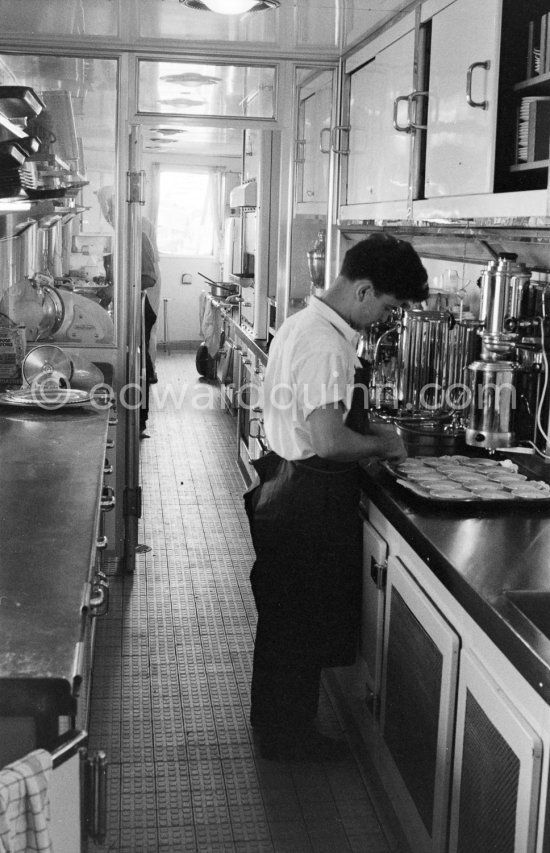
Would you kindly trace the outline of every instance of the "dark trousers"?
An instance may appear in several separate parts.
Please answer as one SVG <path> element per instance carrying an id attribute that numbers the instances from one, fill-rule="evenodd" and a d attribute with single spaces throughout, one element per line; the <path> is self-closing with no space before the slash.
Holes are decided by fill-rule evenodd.
<path id="1" fill-rule="evenodd" d="M 309 628 L 296 604 L 290 601 L 273 606 L 259 605 L 253 664 L 253 673 L 251 689 L 251 723 L 261 729 L 297 732 L 311 723 L 317 714 L 321 672 L 322 667 L 317 651 L 310 646 Z"/>
<path id="2" fill-rule="evenodd" d="M 244 496 L 257 557 L 250 577 L 258 613 L 251 692 L 251 723 L 258 728 L 296 732 L 309 726 L 317 712 L 322 667 L 351 664 L 355 661 L 361 600 L 361 526 L 358 514 L 359 490 L 357 468 L 326 463 L 315 458 L 304 463 L 292 463 L 271 454 L 256 463 L 263 482 Z"/>
<path id="3" fill-rule="evenodd" d="M 143 338 L 145 353 L 145 387 L 142 402 L 140 409 L 140 431 L 143 431 L 146 427 L 149 411 L 149 391 L 154 372 L 154 368 L 149 350 L 151 331 L 157 319 L 157 316 L 149 301 L 146 292 L 143 299 Z"/>

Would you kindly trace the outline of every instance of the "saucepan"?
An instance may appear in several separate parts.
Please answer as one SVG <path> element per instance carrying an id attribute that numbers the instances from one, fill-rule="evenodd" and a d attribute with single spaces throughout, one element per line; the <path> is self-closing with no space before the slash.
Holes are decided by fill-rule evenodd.
<path id="1" fill-rule="evenodd" d="M 218 298 L 224 299 L 233 294 L 238 294 L 239 288 L 238 284 L 227 282 L 216 282 L 207 276 L 199 272 L 198 274 L 210 284 L 211 290 L 211 295 Z"/>

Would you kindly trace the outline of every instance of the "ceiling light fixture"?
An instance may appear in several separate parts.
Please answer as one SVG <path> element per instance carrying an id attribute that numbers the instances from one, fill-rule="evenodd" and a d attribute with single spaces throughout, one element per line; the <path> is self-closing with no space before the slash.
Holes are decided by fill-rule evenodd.
<path id="1" fill-rule="evenodd" d="M 179 0 L 182 4 L 189 8 L 206 11 L 211 11 L 219 14 L 230 15 L 241 14 L 252 11 L 259 11 L 276 8 L 280 5 L 280 0 Z"/>

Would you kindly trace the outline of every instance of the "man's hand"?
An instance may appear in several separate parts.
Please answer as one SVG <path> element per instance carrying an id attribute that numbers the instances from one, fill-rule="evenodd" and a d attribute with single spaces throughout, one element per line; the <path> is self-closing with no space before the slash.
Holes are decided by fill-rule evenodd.
<path id="1" fill-rule="evenodd" d="M 360 461 L 370 458 L 386 459 L 391 462 L 398 463 L 405 460 L 407 456 L 403 443 L 392 425 L 377 423 L 369 424 L 369 432 L 364 435 L 353 431 L 345 426 L 342 409 L 332 406 L 328 406 L 313 411 L 309 417 L 311 443 L 314 451 L 318 456 L 336 461 Z"/>
<path id="2" fill-rule="evenodd" d="M 379 440 L 381 449 L 380 458 L 386 459 L 393 463 L 399 463 L 404 461 L 408 457 L 402 440 L 395 430 L 394 426 L 387 424 L 369 423 L 369 433 L 376 436 Z"/>

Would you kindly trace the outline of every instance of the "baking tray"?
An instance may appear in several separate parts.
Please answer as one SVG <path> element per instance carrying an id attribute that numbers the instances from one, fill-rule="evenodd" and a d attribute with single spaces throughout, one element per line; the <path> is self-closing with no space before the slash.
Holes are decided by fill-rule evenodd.
<path id="1" fill-rule="evenodd" d="M 420 457 L 408 457 L 405 463 L 396 466 L 385 461 L 380 464 L 392 477 L 398 485 L 433 505 L 472 506 L 550 506 L 550 485 L 519 465 L 508 460 L 501 461 L 462 456 Z"/>
<path id="2" fill-rule="evenodd" d="M 0 393 L 0 405 L 7 406 L 25 407 L 50 411 L 56 411 L 68 407 L 72 408 L 85 405 L 92 400 L 89 392 L 77 389 L 57 389 L 49 390 L 38 388 L 7 390 Z"/>

